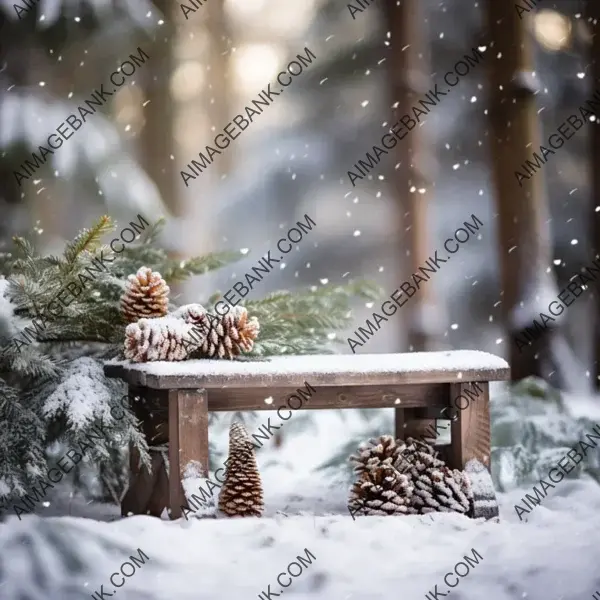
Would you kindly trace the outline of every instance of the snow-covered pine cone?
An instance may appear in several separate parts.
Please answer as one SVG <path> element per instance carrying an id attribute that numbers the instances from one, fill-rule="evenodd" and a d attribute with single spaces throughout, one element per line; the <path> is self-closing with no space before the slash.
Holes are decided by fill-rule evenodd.
<path id="1" fill-rule="evenodd" d="M 349 496 L 348 505 L 352 513 L 363 515 L 395 515 L 416 514 L 417 510 L 412 507 L 411 501 L 413 490 L 409 476 L 400 473 L 392 466 L 388 464 L 382 464 L 371 469 L 363 471 L 359 479 L 351 487 Z"/>
<path id="2" fill-rule="evenodd" d="M 210 332 L 210 326 L 211 320 L 218 318 L 209 314 L 201 304 L 195 303 L 179 306 L 170 316 L 180 319 L 193 326 L 193 330 L 192 334 L 195 339 L 194 343 L 194 347 L 188 347 L 190 358 L 195 358 L 194 352 L 200 349 L 204 342 L 208 333 Z"/>
<path id="3" fill-rule="evenodd" d="M 427 468 L 439 468 L 445 465 L 444 461 L 437 457 L 438 454 L 434 447 L 424 442 L 408 436 L 405 442 L 397 440 L 400 444 L 401 451 L 399 451 L 396 461 L 393 463 L 397 470 L 402 473 L 414 467 L 421 471 Z"/>
<path id="4" fill-rule="evenodd" d="M 149 267 L 142 267 L 134 274 L 129 275 L 125 290 L 120 299 L 121 314 L 125 322 L 133 323 L 142 318 L 157 318 L 165 316 L 168 312 L 169 295 L 170 289 L 166 282 L 158 272 L 153 272 Z"/>
<path id="5" fill-rule="evenodd" d="M 206 322 L 207 318 L 206 319 L 207 311 L 201 304 L 195 303 L 182 305 L 172 313 L 171 316 L 181 319 L 190 324 L 202 324 Z"/>
<path id="6" fill-rule="evenodd" d="M 382 465 L 395 465 L 400 458 L 405 446 L 401 441 L 400 445 L 391 435 L 384 435 L 377 438 L 372 438 L 360 445 L 356 455 L 352 455 L 349 459 L 354 466 L 354 473 L 360 475 Z"/>
<path id="7" fill-rule="evenodd" d="M 467 514 L 471 511 L 473 495 L 467 475 L 459 470 L 448 468 L 442 460 L 438 458 L 433 446 L 409 437 L 406 441 L 406 447 L 400 460 L 396 465 L 399 470 L 409 476 L 414 489 L 411 499 L 411 506 L 419 513 L 424 514 L 430 512 L 458 512 L 462 514 Z"/>
<path id="8" fill-rule="evenodd" d="M 462 471 L 445 467 L 438 469 L 427 469 L 416 477 L 411 477 L 414 487 L 414 491 L 410 504 L 421 514 L 432 512 L 456 512 L 467 515 L 471 512 L 472 508 L 473 495 L 468 478 Z"/>
<path id="9" fill-rule="evenodd" d="M 125 330 L 124 356 L 134 362 L 165 361 L 181 361 L 189 357 L 188 349 L 197 347 L 192 336 L 193 326 L 181 320 L 168 316 L 160 318 L 150 319 L 142 318 L 136 323 L 129 324 Z"/>
<path id="10" fill-rule="evenodd" d="M 219 496 L 219 510 L 230 516 L 261 516 L 264 509 L 263 493 L 261 480 L 252 443 L 250 438 L 244 426 L 239 423 L 231 423 L 229 437 L 229 454 L 224 483 Z"/>
<path id="11" fill-rule="evenodd" d="M 219 317 L 212 315 L 205 320 L 208 331 L 200 348 L 193 353 L 192 357 L 231 359 L 243 353 L 247 353 L 252 350 L 260 330 L 260 326 L 256 317 L 249 317 L 246 308 L 239 306 L 233 308 L 226 314 Z"/>

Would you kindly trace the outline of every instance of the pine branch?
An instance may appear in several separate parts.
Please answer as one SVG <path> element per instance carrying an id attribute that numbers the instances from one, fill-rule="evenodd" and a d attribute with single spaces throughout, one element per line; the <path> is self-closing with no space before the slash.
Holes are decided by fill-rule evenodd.
<path id="1" fill-rule="evenodd" d="M 153 225 L 152 224 L 146 233 L 140 238 L 139 243 L 142 245 L 148 245 L 150 246 L 157 242 L 158 238 L 162 232 L 165 225 L 166 221 L 165 217 L 160 217 Z"/>
<path id="2" fill-rule="evenodd" d="M 333 352 L 332 345 L 336 338 L 336 332 L 345 329 L 351 322 L 350 299 L 355 296 L 373 300 L 382 294 L 378 287 L 366 282 L 350 282 L 342 286 L 331 284 L 302 293 L 292 293 L 285 291 L 276 292 L 263 299 L 249 301 L 244 304 L 251 316 L 256 316 L 261 324 L 261 332 L 251 355 L 256 356 L 266 356 L 286 354 L 327 353 Z"/>
<path id="3" fill-rule="evenodd" d="M 13 236 L 12 240 L 15 246 L 16 253 L 17 259 L 25 260 L 34 258 L 35 253 L 35 249 L 32 243 L 28 240 L 22 237 L 18 236 Z"/>
<path id="4" fill-rule="evenodd" d="M 114 384 L 104 378 L 99 361 L 114 357 L 122 357 L 125 327 L 120 311 L 120 298 L 123 293 L 127 276 L 145 265 L 162 274 L 166 281 L 175 282 L 220 268 L 241 258 L 239 252 L 216 252 L 182 261 L 170 258 L 165 250 L 155 246 L 165 221 L 161 219 L 141 238 L 128 245 L 106 265 L 107 272 L 98 273 L 80 290 L 78 275 L 93 264 L 95 251 L 106 249 L 99 238 L 115 228 L 108 217 L 104 217 L 90 229 L 82 231 L 65 249 L 61 257 L 37 255 L 29 239 L 17 238 L 15 255 L 0 255 L 0 263 L 10 277 L 6 294 L 14 305 L 13 317 L 26 319 L 43 314 L 41 330 L 30 325 L 28 335 L 37 339 L 26 344 L 6 343 L 0 354 L 0 478 L 17 494 L 27 493 L 34 473 L 45 466 L 43 455 L 46 445 L 56 439 L 72 444 L 107 412 L 106 399 Z M 262 299 L 246 301 L 245 305 L 251 316 L 257 316 L 262 329 L 252 353 L 240 358 L 245 361 L 273 355 L 331 353 L 338 332 L 351 322 L 351 300 L 357 297 L 372 299 L 377 297 L 377 287 L 362 282 L 314 287 L 307 291 L 275 292 Z M 105 466 L 94 476 L 116 492 L 122 489 L 122 472 L 127 462 L 119 440 L 100 444 L 92 461 L 105 460 Z M 150 466 L 147 442 L 134 416 L 130 413 L 116 425 L 124 440 L 138 449 L 143 462 Z M 45 308 L 70 281 L 77 282 L 78 295 L 55 316 Z M 82 390 L 95 390 L 85 397 L 87 407 L 93 406 L 88 420 L 81 404 Z M 88 367 L 74 373 L 74 363 Z M 86 478 L 82 475 L 77 481 L 84 486 Z M 89 367 L 92 356 L 97 367 Z M 19 340 L 28 337 L 22 331 Z M 217 293 L 210 302 L 220 299 Z"/>
<path id="5" fill-rule="evenodd" d="M 167 283 L 182 281 L 188 278 L 192 275 L 201 275 L 211 271 L 216 270 L 233 263 L 241 259 L 243 255 L 238 252 L 233 252 L 226 251 L 222 252 L 212 253 L 203 256 L 181 261 L 170 260 L 165 262 L 165 266 L 161 274 Z"/>
<path id="6" fill-rule="evenodd" d="M 68 243 L 66 247 L 63 255 L 66 261 L 65 267 L 68 268 L 62 273 L 66 275 L 74 269 L 81 255 L 85 252 L 92 253 L 102 245 L 101 240 L 102 236 L 115 230 L 115 225 L 109 216 L 104 215 L 89 229 L 84 229 L 76 236 L 74 240 Z"/>

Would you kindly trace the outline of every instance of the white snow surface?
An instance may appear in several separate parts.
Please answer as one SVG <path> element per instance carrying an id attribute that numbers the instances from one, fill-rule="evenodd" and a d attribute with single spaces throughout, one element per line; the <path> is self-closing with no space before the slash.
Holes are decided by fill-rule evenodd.
<path id="1" fill-rule="evenodd" d="M 509 368 L 508 363 L 502 358 L 485 352 L 469 350 L 437 352 L 418 352 L 390 354 L 323 355 L 281 356 L 261 361 L 232 361 L 199 359 L 180 362 L 171 362 L 159 361 L 147 363 L 132 363 L 128 361 L 112 362 L 123 366 L 126 370 L 135 371 L 151 376 L 204 377 L 225 380 L 241 380 L 249 383 L 253 380 L 270 382 L 293 376 L 310 381 L 312 377 L 318 379 L 320 383 L 335 383 L 334 378 L 345 377 L 348 381 L 359 380 L 365 374 L 379 374 L 378 381 L 388 376 L 393 379 L 394 375 L 426 372 L 448 376 L 448 381 L 460 380 L 464 373 L 475 372 L 485 373 Z"/>
<path id="2" fill-rule="evenodd" d="M 518 489 L 499 495 L 500 522 L 473 521 L 457 514 L 386 517 L 351 517 L 347 510 L 348 486 L 329 472 L 314 469 L 355 432 L 364 432 L 365 421 L 351 410 L 343 421 L 335 411 L 321 410 L 313 428 L 300 435 L 283 436 L 283 445 L 278 448 L 270 442 L 256 454 L 264 489 L 265 513 L 262 518 L 237 519 L 217 518 L 170 521 L 143 516 L 122 519 L 116 506 L 87 503 L 66 488 L 50 502 L 38 503 L 35 516 L 10 517 L 0 525 L 0 600 L 66 600 L 87 598 L 104 583 L 104 592 L 114 592 L 109 578 L 129 556 L 137 556 L 139 547 L 149 558 L 110 600 L 211 600 L 255 598 L 271 583 L 271 592 L 280 593 L 276 579 L 298 555 L 306 558 L 305 547 L 316 557 L 276 600 L 367 600 L 422 599 L 437 583 L 439 593 L 448 591 L 443 579 L 465 555 L 472 558 L 472 547 L 483 557 L 445 600 L 589 600 L 593 592 L 600 589 L 600 486 L 589 479 L 561 481 L 522 522 L 513 508 L 532 488 Z M 77 575 L 48 542 L 48 527 L 91 571 Z M 31 592 L 36 580 L 48 580 L 43 592 Z M 112 543 L 106 550 L 90 533 Z M 214 440 L 225 451 L 228 436 Z M 581 411 L 591 408 L 592 401 L 582 399 Z M 29 544 L 33 543 L 38 557 L 34 562 Z M 199 478 L 202 473 L 190 471 L 189 479 Z M 262 423 L 270 415 L 261 412 Z M 294 428 L 294 418 L 285 427 Z"/>
<path id="3" fill-rule="evenodd" d="M 600 546 L 596 537 L 600 523 L 600 486 L 587 480 L 565 482 L 528 516 L 528 522 L 519 522 L 513 508 L 523 491 L 501 498 L 500 522 L 473 521 L 457 514 L 435 514 L 422 517 L 357 517 L 354 522 L 348 513 L 328 516 L 296 515 L 267 518 L 183 520 L 170 522 L 140 515 L 109 524 L 70 517 L 42 519 L 36 516 L 12 517 L 0 529 L 0 550 L 5 576 L 0 583 L 0 596 L 5 600 L 19 600 L 18 589 L 31 589 L 33 567 L 24 546 L 28 538 L 40 538 L 41 527 L 70 531 L 69 537 L 83 546 L 77 556 L 92 568 L 92 572 L 77 577 L 64 568 L 49 546 L 38 549 L 50 582 L 48 593 L 28 597 L 52 600 L 72 598 L 65 592 L 79 590 L 83 599 L 104 584 L 105 592 L 114 592 L 108 578 L 130 555 L 138 556 L 138 547 L 150 558 L 125 584 L 117 596 L 129 600 L 219 600 L 225 598 L 254 598 L 271 584 L 271 592 L 280 593 L 276 579 L 298 555 L 306 558 L 305 548 L 315 557 L 285 591 L 285 598 L 334 600 L 417 599 L 436 586 L 442 594 L 449 590 L 442 578 L 467 556 L 473 558 L 472 548 L 482 557 L 453 591 L 453 598 L 497 600 L 587 600 L 600 586 Z M 85 540 L 91 532 L 111 541 L 116 546 L 108 551 Z M 328 490 L 328 504 L 341 503 L 346 491 Z"/>
<path id="4" fill-rule="evenodd" d="M 187 515 L 188 518 L 200 518 L 216 515 L 216 493 L 211 497 L 210 502 L 206 502 L 206 505 L 199 505 L 194 500 L 194 495 L 197 495 L 199 489 L 206 490 L 212 489 L 208 486 L 209 479 L 204 476 L 202 465 L 197 461 L 191 461 L 185 465 L 182 481 L 182 486 L 189 506 L 193 508 L 193 512 Z M 201 495 L 201 500 L 205 497 Z"/>

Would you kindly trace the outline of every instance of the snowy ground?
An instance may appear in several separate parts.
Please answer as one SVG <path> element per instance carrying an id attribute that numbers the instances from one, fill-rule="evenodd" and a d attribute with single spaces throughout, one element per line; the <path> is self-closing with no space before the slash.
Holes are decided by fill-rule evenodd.
<path id="1" fill-rule="evenodd" d="M 137 555 L 139 547 L 149 558 L 115 595 L 121 598 L 158 598 L 162 600 L 215 600 L 223 598 L 254 598 L 270 584 L 272 593 L 281 591 L 275 579 L 298 555 L 305 556 L 305 547 L 315 558 L 284 592 L 286 598 L 336 600 L 420 598 L 437 583 L 439 592 L 446 593 L 443 577 L 474 548 L 483 558 L 452 592 L 453 598 L 555 600 L 589 599 L 600 586 L 600 489 L 594 482 L 567 482 L 531 514 L 527 523 L 517 521 L 513 507 L 521 493 L 503 496 L 500 523 L 474 522 L 458 515 L 435 515 L 433 520 L 421 517 L 351 519 L 350 515 L 322 516 L 297 516 L 256 519 L 209 520 L 171 523 L 148 517 L 135 517 L 111 523 L 69 517 L 49 519 L 50 524 L 70 524 L 82 530 L 95 531 L 124 546 L 122 551 L 96 552 L 92 544 L 81 542 L 80 558 L 92 565 L 92 573 L 76 577 L 52 566 L 56 559 L 47 551 L 40 553 L 50 579 L 49 592 L 28 597 L 56 600 L 70 597 L 65 590 L 78 590 L 81 598 L 104 586 L 104 593 L 115 591 L 108 578 L 130 554 Z M 39 517 L 25 517 L 22 522 L 12 518 L 0 531 L 0 551 L 7 580 L 0 589 L 0 598 L 11 600 L 21 598 L 14 592 L 36 578 L 34 570 L 20 547 L 38 525 Z M 342 503 L 344 493 L 327 492 L 329 501 Z M 83 540 L 83 532 L 77 532 L 76 537 Z"/>
<path id="2" fill-rule="evenodd" d="M 465 555 L 472 557 L 473 548 L 484 558 L 451 592 L 453 599 L 488 599 L 567 600 L 589 599 L 600 586 L 600 486 L 588 479 L 561 482 L 528 517 L 528 522 L 520 522 L 513 507 L 528 490 L 515 490 L 500 497 L 500 522 L 477 522 L 454 514 L 425 517 L 351 518 L 346 509 L 347 487 L 315 473 L 313 468 L 363 422 L 351 420 L 344 423 L 330 411 L 319 411 L 319 430 L 288 438 L 280 450 L 268 449 L 259 454 L 267 511 L 263 519 L 212 519 L 170 522 L 142 516 L 121 520 L 115 507 L 87 506 L 76 500 L 67 505 L 62 498 L 39 513 L 51 517 L 10 517 L 0 528 L 0 600 L 65 600 L 88 597 L 102 585 L 105 599 L 116 590 L 108 579 L 139 547 L 150 559 L 115 593 L 115 599 L 205 600 L 255 598 L 271 584 L 272 597 L 282 589 L 275 578 L 308 549 L 315 557 L 285 591 L 285 598 L 339 600 L 421 598 L 438 583 L 439 598 L 449 590 L 443 579 Z M 71 551 L 91 571 L 75 573 L 73 567 L 63 563 L 45 540 L 57 535 L 65 540 L 65 556 Z M 114 546 L 107 550 L 86 536 L 96 534 Z M 51 514 L 70 514 L 78 516 L 54 518 Z M 31 559 L 36 547 L 40 562 Z"/>

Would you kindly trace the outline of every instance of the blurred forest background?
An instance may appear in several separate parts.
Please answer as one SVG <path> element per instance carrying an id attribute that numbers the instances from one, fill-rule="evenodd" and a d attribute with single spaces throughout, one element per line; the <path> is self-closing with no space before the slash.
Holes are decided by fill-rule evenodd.
<path id="1" fill-rule="evenodd" d="M 226 250 L 242 251 L 243 260 L 172 287 L 171 299 L 180 304 L 202 301 L 217 290 L 224 291 L 263 256 L 291 226 L 308 214 L 318 225 L 252 293 L 252 300 L 281 289 L 295 290 L 364 278 L 380 285 L 387 298 L 474 213 L 484 225 L 446 265 L 358 351 L 372 353 L 464 348 L 488 351 L 508 359 L 516 386 L 494 389 L 492 404 L 492 475 L 498 493 L 534 483 L 592 427 L 600 357 L 600 290 L 594 283 L 532 347 L 520 353 L 515 342 L 574 276 L 600 254 L 600 129 L 595 115 L 521 188 L 513 172 L 593 94 L 600 79 L 600 2 L 542 0 L 520 16 L 510 0 L 379 0 L 352 14 L 346 2 L 327 0 L 206 0 L 186 17 L 179 2 L 167 0 L 0 0 L 0 254 L 11 248 L 11 238 L 35 229 L 38 251 L 58 255 L 76 234 L 106 213 L 122 227 L 142 214 L 150 224 L 167 217 L 160 244 L 176 259 Z M 392 431 L 392 410 L 306 412 L 296 415 L 284 438 L 257 453 L 266 484 L 277 493 L 270 509 L 320 511 L 324 487 L 303 498 L 305 484 L 319 472 L 328 484 L 349 483 L 348 457 L 365 438 Z M 118 500 L 128 483 L 128 447 L 124 444 L 110 453 L 110 464 L 80 464 L 71 482 L 84 500 L 78 507 L 62 497 L 39 507 L 39 514 L 118 518 Z M 479 48 L 484 57 L 413 131 L 353 188 L 346 173 L 382 135 L 473 48 Z M 317 58 L 204 172 L 186 187 L 179 172 L 307 46 Z M 13 172 L 139 47 L 151 58 L 20 188 Z M 39 389 L 0 362 L 0 384 L 14 376 L 24 391 L 18 398 L 0 399 L 0 499 L 28 491 L 14 483 L 37 472 L 20 467 L 30 458 L 12 443 L 14 406 L 25 415 Z M 64 453 L 70 438 L 49 434 L 43 422 L 45 396 L 37 401 L 36 429 L 23 417 L 26 449 L 43 445 L 48 461 Z M 230 413 L 211 414 L 211 465 L 224 460 Z M 99 362 L 86 357 L 64 376 L 71 383 L 87 364 L 99 405 L 109 397 Z M 381 304 L 355 299 L 348 336 Z M 587 474 L 600 482 L 599 450 L 571 472 L 572 479 Z M 0 340 L 7 335 L 1 319 L 16 323 L 11 306 L 0 318 Z M 31 6 L 19 18 L 14 6 Z M 350 352 L 341 333 L 340 352 Z M 92 406 L 82 391 L 80 405 Z M 29 579 L 14 575 L 15 586 Z M 575 410 L 579 397 L 588 403 Z"/>
<path id="2" fill-rule="evenodd" d="M 472 348 L 492 352 L 509 359 L 515 381 L 534 374 L 563 389 L 590 393 L 597 381 L 599 299 L 593 287 L 563 313 L 564 320 L 520 355 L 513 341 L 584 266 L 600 253 L 600 181 L 595 168 L 600 160 L 600 134 L 595 117 L 548 160 L 548 164 L 520 187 L 513 173 L 593 92 L 600 75 L 600 39 L 596 35 L 598 4 L 577 1 L 543 2 L 520 18 L 513 2 L 458 0 L 381 0 L 352 15 L 346 3 L 318 0 L 284 3 L 271 0 L 210 0 L 186 16 L 178 2 L 135 0 L 40 0 L 18 19 L 12 1 L 0 0 L 2 65 L 0 75 L 0 250 L 8 247 L 11 237 L 36 227 L 39 250 L 58 254 L 75 234 L 104 213 L 124 224 L 140 213 L 152 223 L 165 214 L 168 223 L 160 242 L 176 258 L 223 250 L 250 250 L 237 265 L 193 279 L 174 290 L 179 304 L 197 301 L 227 287 L 274 245 L 286 229 L 308 213 L 318 227 L 254 293 L 259 296 L 278 289 L 293 289 L 359 277 L 380 284 L 387 297 L 474 213 L 484 224 L 478 235 L 359 351 L 371 353 L 428 349 Z M 476 46 L 485 57 L 410 135 L 353 188 L 346 174 L 386 130 Z M 306 46 L 318 57 L 205 172 L 185 186 L 179 171 Z M 117 93 L 20 188 L 13 173 L 34 150 L 140 46 L 150 57 Z M 352 332 L 376 309 L 377 303 L 355 304 Z M 524 441 L 518 429 L 500 447 Z"/>
<path id="3" fill-rule="evenodd" d="M 382 0 L 352 15 L 347 4 L 323 0 L 283 3 L 272 0 L 210 1 L 186 16 L 178 2 L 135 0 L 41 0 L 18 19 L 12 1 L 0 0 L 5 22 L 1 32 L 3 58 L 0 79 L 0 243 L 38 224 L 40 249 L 55 253 L 80 229 L 105 212 L 122 223 L 141 212 L 151 222 L 166 214 L 169 222 L 162 243 L 177 257 L 217 250 L 250 248 L 245 262 L 195 280 L 177 291 L 189 302 L 227 284 L 273 246 L 284 228 L 308 212 L 318 224 L 316 230 L 262 286 L 259 293 L 357 276 L 378 282 L 388 295 L 474 212 L 485 223 L 478 238 L 464 245 L 452 265 L 448 265 L 360 351 L 375 352 L 446 348 L 478 348 L 508 357 L 517 378 L 536 372 L 559 386 L 586 389 L 596 379 L 594 322 L 599 304 L 593 290 L 564 313 L 565 325 L 537 344 L 530 357 L 516 353 L 510 337 L 548 306 L 547 283 L 555 295 L 594 254 L 599 189 L 593 189 L 593 125 L 577 133 L 523 189 L 501 159 L 507 153 L 526 160 L 537 147 L 528 134 L 543 140 L 593 93 L 595 9 L 580 1 L 544 2 L 524 16 L 522 32 L 506 28 L 498 40 L 486 40 L 486 22 L 516 13 L 513 2 L 486 3 L 469 0 L 408 0 L 401 5 Z M 475 67 L 410 136 L 353 189 L 346 173 L 392 123 L 460 59 L 474 47 L 485 48 L 485 65 Z M 178 172 L 306 45 L 318 58 L 212 165 L 186 188 Z M 151 57 L 85 126 L 51 156 L 41 174 L 18 187 L 13 172 L 79 104 L 139 46 Z M 494 118 L 509 102 L 493 82 L 503 75 L 493 62 L 505 47 L 504 64 L 517 88 L 519 72 L 529 74 L 536 85 L 523 84 L 517 104 L 528 125 L 504 144 L 494 144 Z M 355 326 L 362 325 L 374 307 L 356 305 Z"/>

